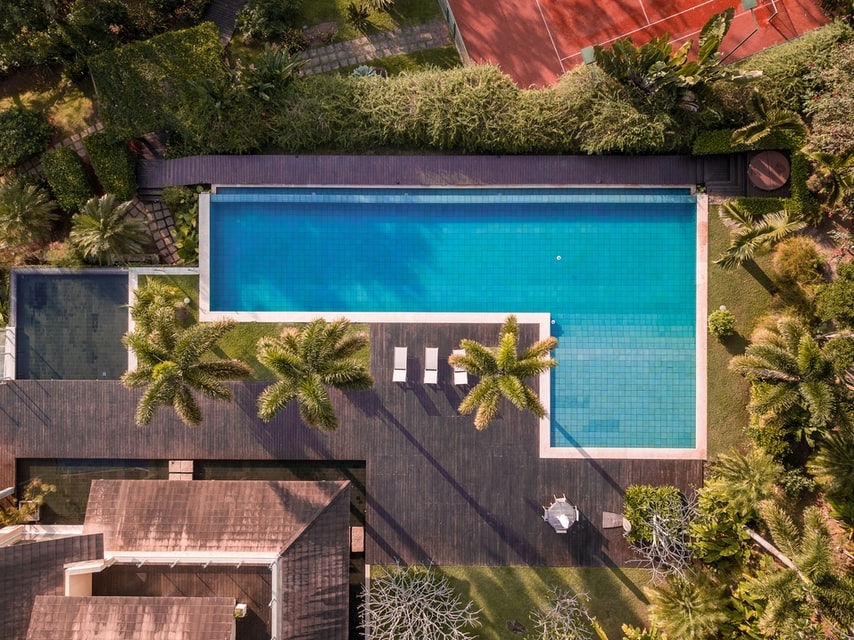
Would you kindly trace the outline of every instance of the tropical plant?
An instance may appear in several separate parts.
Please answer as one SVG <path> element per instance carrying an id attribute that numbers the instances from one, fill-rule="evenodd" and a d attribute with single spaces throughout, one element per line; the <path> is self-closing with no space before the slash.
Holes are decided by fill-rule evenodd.
<path id="1" fill-rule="evenodd" d="M 242 70 L 241 81 L 250 93 L 266 101 L 270 100 L 272 94 L 285 88 L 298 75 L 299 71 L 306 63 L 307 59 L 283 47 L 273 46 L 265 43 L 264 50 L 258 55 L 253 64 Z"/>
<path id="2" fill-rule="evenodd" d="M 43 240 L 49 236 L 53 224 L 59 217 L 56 206 L 46 191 L 38 186 L 20 178 L 6 183 L 0 192 L 0 239 L 7 244 L 20 244 Z"/>
<path id="3" fill-rule="evenodd" d="M 238 360 L 203 360 L 205 355 L 236 323 L 232 320 L 224 320 L 212 323 L 200 323 L 183 330 L 177 323 L 174 307 L 163 303 L 159 297 L 135 292 L 136 302 L 132 310 L 140 320 L 134 330 L 124 335 L 123 343 L 136 354 L 137 368 L 122 375 L 122 383 L 129 389 L 145 388 L 138 405 L 135 418 L 138 425 L 148 425 L 160 406 L 171 406 L 186 425 L 195 426 L 202 423 L 202 411 L 192 391 L 197 391 L 214 399 L 230 401 L 234 394 L 222 381 L 246 378 L 250 375 L 250 367 Z M 140 304 L 153 306 L 143 310 L 137 308 Z"/>
<path id="4" fill-rule="evenodd" d="M 56 490 L 56 486 L 45 483 L 39 478 L 33 478 L 24 488 L 15 506 L 5 506 L 0 503 L 0 527 L 28 523 L 32 517 L 44 503 L 45 497 Z"/>
<path id="5" fill-rule="evenodd" d="M 340 425 L 329 397 L 328 388 L 349 389 L 368 389 L 374 384 L 368 368 L 359 354 L 368 344 L 368 334 L 350 331 L 350 323 L 345 317 L 330 322 L 319 318 L 300 327 L 284 328 L 280 337 L 265 337 L 258 341 L 258 360 L 272 371 L 280 380 L 264 390 L 258 398 L 259 417 L 268 422 L 293 400 L 297 401 L 301 418 L 308 425 L 330 433 Z"/>
<path id="6" fill-rule="evenodd" d="M 199 218 L 198 197 L 206 188 L 198 184 L 194 189 L 184 186 L 165 187 L 163 191 L 162 200 L 173 216 L 175 224 L 173 235 L 173 241 L 179 257 L 186 264 L 198 264 L 199 258 L 199 243 L 198 222 Z"/>
<path id="7" fill-rule="evenodd" d="M 124 261 L 127 254 L 141 254 L 150 241 L 147 231 L 147 224 L 143 221 L 130 216 L 131 201 L 116 204 L 112 194 L 106 194 L 100 198 L 94 197 L 88 200 L 79 213 L 73 216 L 70 241 L 80 252 L 85 260 L 102 265 L 113 265 Z"/>
<path id="8" fill-rule="evenodd" d="M 807 463 L 807 470 L 814 476 L 815 480 L 824 491 L 826 499 L 833 509 L 833 515 L 846 524 L 850 530 L 854 523 L 854 436 L 849 429 L 839 429 L 823 439 L 814 455 Z"/>
<path id="9" fill-rule="evenodd" d="M 700 494 L 700 503 L 704 503 L 705 498 L 712 494 L 725 502 L 727 512 L 733 515 L 742 522 L 750 522 L 760 515 L 757 510 L 759 503 L 774 496 L 776 485 L 783 472 L 783 467 L 761 449 L 753 448 L 746 454 L 736 451 L 718 456 L 711 465 Z"/>
<path id="10" fill-rule="evenodd" d="M 677 574 L 668 577 L 664 585 L 651 587 L 648 591 L 650 602 L 649 612 L 651 620 L 665 637 L 683 640 L 709 640 L 724 637 L 731 628 L 733 620 L 733 614 L 724 590 L 703 572 L 684 576 Z"/>
<path id="11" fill-rule="evenodd" d="M 775 249 L 773 262 L 775 269 L 780 277 L 797 283 L 812 284 L 823 281 L 826 264 L 816 248 L 815 244 L 809 237 L 797 236 L 782 241 Z"/>
<path id="12" fill-rule="evenodd" d="M 454 590 L 447 577 L 431 567 L 426 568 L 417 566 L 402 568 L 398 566 L 372 578 L 369 585 L 363 587 L 364 598 L 359 608 L 366 636 L 378 640 L 474 640 L 474 636 L 469 630 L 479 626 L 478 611 L 471 601 L 465 601 Z"/>
<path id="13" fill-rule="evenodd" d="M 49 144 L 52 132 L 52 127 L 43 114 L 23 107 L 15 106 L 0 112 L 0 168 L 10 168 L 27 158 L 43 151 Z"/>
<path id="14" fill-rule="evenodd" d="M 824 320 L 833 320 L 840 328 L 854 328 L 854 263 L 839 263 L 837 267 L 837 277 L 831 282 L 820 287 L 816 294 L 816 310 L 819 317 Z"/>
<path id="15" fill-rule="evenodd" d="M 278 37 L 288 29 L 298 24 L 301 17 L 302 0 L 250 0 L 246 7 L 242 9 L 237 18 L 237 27 L 244 35 L 261 40 L 269 40 Z"/>
<path id="16" fill-rule="evenodd" d="M 714 262 L 725 269 L 731 270 L 751 260 L 758 249 L 767 244 L 777 242 L 789 235 L 805 227 L 807 223 L 785 209 L 755 217 L 742 205 L 736 202 L 728 201 L 720 208 L 720 217 L 736 226 L 736 230 L 731 235 L 731 242 L 724 254 Z"/>
<path id="17" fill-rule="evenodd" d="M 719 309 L 712 312 L 708 318 L 708 329 L 710 334 L 719 340 L 735 334 L 735 317 L 733 313 L 726 309 Z"/>
<path id="18" fill-rule="evenodd" d="M 836 383 L 833 363 L 804 324 L 797 319 L 783 316 L 770 326 L 758 328 L 751 337 L 751 344 L 747 347 L 744 355 L 734 357 L 730 363 L 730 369 L 743 376 L 751 383 L 751 398 L 749 410 L 760 424 L 781 421 L 785 424 L 796 425 L 799 432 L 791 434 L 813 446 L 815 433 L 823 431 L 836 420 L 845 417 L 846 388 Z"/>
<path id="19" fill-rule="evenodd" d="M 817 193 L 826 207 L 832 210 L 844 202 L 854 194 L 854 147 L 838 154 L 825 152 L 813 147 L 808 147 L 802 150 L 811 163 L 814 172 L 808 184 L 813 191 Z"/>
<path id="20" fill-rule="evenodd" d="M 474 423 L 478 430 L 485 429 L 498 414 L 502 397 L 507 399 L 520 409 L 530 411 L 540 418 L 546 416 L 546 410 L 536 394 L 524 381 L 557 366 L 557 362 L 549 356 L 549 352 L 557 346 L 557 338 L 549 337 L 537 342 L 519 354 L 518 349 L 519 331 L 516 316 L 509 315 L 499 331 L 499 346 L 487 347 L 469 339 L 462 340 L 460 344 L 463 354 L 453 354 L 448 358 L 451 366 L 458 367 L 479 378 L 479 382 L 463 399 L 458 409 L 461 414 L 469 414 L 477 409 Z"/>
<path id="21" fill-rule="evenodd" d="M 774 133 L 779 132 L 790 132 L 803 139 L 807 131 L 805 124 L 799 114 L 793 111 L 777 107 L 772 108 L 768 103 L 763 93 L 758 90 L 754 90 L 751 96 L 751 102 L 755 116 L 755 120 L 747 125 L 738 129 L 733 132 L 731 141 L 733 146 L 741 145 L 752 146 Z"/>
<path id="22" fill-rule="evenodd" d="M 616 40 L 608 50 L 598 44 L 594 48 L 595 61 L 598 67 L 622 84 L 636 89 L 650 101 L 666 111 L 675 107 L 689 111 L 699 111 L 696 91 L 699 87 L 723 76 L 725 72 L 720 65 L 721 56 L 719 47 L 728 30 L 734 14 L 732 8 L 710 18 L 701 30 L 699 37 L 699 47 L 696 59 L 689 60 L 689 54 L 694 44 L 692 40 L 686 41 L 675 53 L 667 35 L 656 38 L 637 48 L 630 38 Z"/>
<path id="23" fill-rule="evenodd" d="M 346 10 L 347 11 L 346 18 L 347 22 L 354 28 L 360 31 L 364 32 L 369 25 L 370 9 L 366 5 L 352 1 L 348 3 Z"/>

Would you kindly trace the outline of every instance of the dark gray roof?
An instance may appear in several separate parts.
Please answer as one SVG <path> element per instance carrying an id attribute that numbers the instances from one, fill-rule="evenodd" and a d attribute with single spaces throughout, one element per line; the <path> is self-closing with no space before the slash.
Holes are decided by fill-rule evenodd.
<path id="1" fill-rule="evenodd" d="M 39 596 L 35 601 L 26 640 L 232 640 L 235 626 L 234 610 L 235 598 L 217 597 L 202 598 L 118 597 L 85 597 Z"/>
<path id="2" fill-rule="evenodd" d="M 0 616 L 0 637 L 4 640 L 23 640 L 26 636 L 32 608 L 36 597 L 43 594 L 60 595 L 64 594 L 64 564 L 103 558 L 103 538 L 99 535 L 71 537 L 16 545 L 0 548 L 0 609 L 4 612 Z"/>
<path id="3" fill-rule="evenodd" d="M 84 525 L 84 533 L 103 533 L 106 551 L 130 551 L 173 552 L 199 551 L 281 553 L 340 495 L 349 496 L 349 483 L 345 481 L 192 481 L 158 480 L 93 480 Z"/>

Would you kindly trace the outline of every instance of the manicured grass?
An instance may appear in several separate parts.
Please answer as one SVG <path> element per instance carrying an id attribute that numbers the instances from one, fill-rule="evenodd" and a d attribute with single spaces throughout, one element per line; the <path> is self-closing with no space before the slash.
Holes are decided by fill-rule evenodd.
<path id="1" fill-rule="evenodd" d="M 709 313 L 724 304 L 735 316 L 737 334 L 721 342 L 709 335 L 708 344 L 708 445 L 709 457 L 745 446 L 749 440 L 743 431 L 748 423 L 748 385 L 742 377 L 730 371 L 728 365 L 731 357 L 743 352 L 757 319 L 771 312 L 774 301 L 771 263 L 768 250 L 759 252 L 753 265 L 726 271 L 712 263 L 724 252 L 729 243 L 729 232 L 718 216 L 716 207 L 709 207 Z"/>
<path id="2" fill-rule="evenodd" d="M 385 31 L 432 22 L 443 18 L 439 3 L 434 0 L 397 0 L 389 12 L 378 12 L 371 14 L 369 20 L 370 26 L 365 33 L 358 31 L 347 23 L 347 7 L 351 0 L 315 0 L 317 1 L 304 3 L 302 9 L 305 25 L 310 27 L 324 22 L 337 22 L 339 29 L 335 41 L 347 41 L 378 32 Z M 354 0 L 357 5 L 360 1 Z"/>
<path id="3" fill-rule="evenodd" d="M 261 381 L 276 380 L 274 374 L 257 360 L 256 356 L 258 339 L 267 336 L 279 336 L 283 329 L 295 325 L 291 323 L 276 323 L 245 322 L 237 324 L 234 329 L 220 340 L 210 354 L 209 359 L 238 359 L 250 366 L 252 379 Z M 148 276 L 165 282 L 181 291 L 190 301 L 188 308 L 189 315 L 186 324 L 198 322 L 199 304 L 199 281 L 196 275 L 159 275 L 157 276 Z M 355 324 L 351 325 L 354 331 L 368 331 L 367 325 Z M 368 364 L 370 349 L 366 348 L 360 355 Z M 143 285 L 146 278 L 141 276 L 139 286 Z"/>
<path id="4" fill-rule="evenodd" d="M 524 624 L 529 632 L 533 630 L 529 618 L 531 611 L 546 600 L 550 587 L 555 586 L 573 593 L 584 593 L 590 598 L 586 606 L 612 640 L 622 638 L 621 625 L 626 623 L 642 626 L 647 622 L 646 609 L 647 603 L 642 591 L 650 576 L 649 571 L 633 568 L 584 568 L 443 566 L 438 568 L 448 577 L 456 590 L 463 598 L 473 600 L 480 611 L 481 626 L 474 635 L 481 640 L 518 639 L 519 636 L 508 630 L 507 623 L 514 620 Z"/>
<path id="5" fill-rule="evenodd" d="M 444 47 L 414 52 L 367 61 L 361 64 L 369 66 L 380 66 L 385 68 L 390 76 L 405 72 L 415 72 L 429 68 L 448 69 L 463 66 L 455 46 L 449 45 Z M 348 76 L 359 64 L 341 68 L 338 72 Z"/>
<path id="6" fill-rule="evenodd" d="M 97 109 L 93 88 L 89 80 L 74 84 L 62 78 L 57 73 L 36 73 L 26 74 L 20 73 L 0 82 L 0 110 L 4 110 L 14 105 L 22 105 L 46 113 L 47 117 L 57 130 L 57 138 L 62 139 L 85 129 L 97 121 Z"/>

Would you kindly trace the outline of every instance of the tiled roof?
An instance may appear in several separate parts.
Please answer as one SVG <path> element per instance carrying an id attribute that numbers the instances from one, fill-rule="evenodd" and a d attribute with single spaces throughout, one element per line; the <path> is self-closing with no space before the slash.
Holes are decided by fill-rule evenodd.
<path id="1" fill-rule="evenodd" d="M 92 482 L 83 533 L 103 533 L 106 551 L 181 552 L 195 551 L 280 553 L 342 493 L 349 495 L 349 483 L 344 481 L 201 481 L 137 480 L 96 480 Z"/>
<path id="2" fill-rule="evenodd" d="M 26 640 L 119 640 L 144 638 L 148 640 L 231 640 L 234 636 L 234 598 L 216 597 L 202 598 L 118 597 L 85 597 L 39 596 L 35 601 Z"/>
<path id="3" fill-rule="evenodd" d="M 0 617 L 0 637 L 4 640 L 23 640 L 26 636 L 32 608 L 36 596 L 43 594 L 60 595 L 64 594 L 64 564 L 69 563 L 103 558 L 103 541 L 100 535 L 91 535 L 49 540 L 0 548 L 0 607 L 4 613 Z"/>

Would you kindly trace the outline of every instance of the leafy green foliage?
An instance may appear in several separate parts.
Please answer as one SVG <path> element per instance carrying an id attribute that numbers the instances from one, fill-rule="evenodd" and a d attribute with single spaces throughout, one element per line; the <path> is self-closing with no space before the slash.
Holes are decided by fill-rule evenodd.
<path id="1" fill-rule="evenodd" d="M 652 540 L 652 531 L 650 524 L 655 514 L 668 519 L 679 519 L 682 512 L 682 497 L 678 489 L 672 486 L 629 485 L 626 489 L 624 500 L 624 516 L 631 525 L 630 531 L 626 534 L 626 538 L 629 543 L 644 541 L 648 542 Z"/>
<path id="2" fill-rule="evenodd" d="M 367 333 L 351 333 L 349 321 L 343 317 L 330 323 L 319 318 L 301 327 L 286 328 L 279 338 L 263 337 L 258 344 L 258 360 L 278 376 L 279 381 L 266 388 L 258 398 L 259 417 L 268 422 L 294 399 L 298 402 L 301 419 L 308 425 L 329 432 L 337 430 L 339 424 L 326 389 L 331 388 L 360 390 L 370 388 L 373 384 L 368 367 L 359 355 L 369 343 Z"/>
<path id="3" fill-rule="evenodd" d="M 38 186 L 21 179 L 5 183 L 0 191 L 0 240 L 4 244 L 21 244 L 46 239 L 50 234 L 53 223 L 59 219 L 55 204 L 45 190 Z"/>
<path id="4" fill-rule="evenodd" d="M 649 588 L 650 606 L 650 618 L 660 631 L 668 638 L 674 638 L 698 640 L 711 640 L 723 637 L 733 627 L 734 617 L 726 592 L 703 572 L 687 577 L 675 575 L 668 578 L 665 585 Z"/>
<path id="5" fill-rule="evenodd" d="M 0 169 L 13 167 L 24 160 L 43 151 L 50 142 L 53 128 L 41 113 L 22 107 L 14 106 L 0 113 Z"/>
<path id="6" fill-rule="evenodd" d="M 278 38 L 288 30 L 301 24 L 302 17 L 301 12 L 302 0 L 250 0 L 238 16 L 236 27 L 240 32 L 249 37 L 261 40 L 272 40 Z"/>
<path id="7" fill-rule="evenodd" d="M 190 94 L 199 78 L 216 79 L 225 73 L 218 31 L 214 24 L 209 22 L 190 29 L 166 33 L 143 42 L 133 43 L 94 57 L 89 62 L 90 70 L 99 95 L 102 118 L 114 136 L 120 139 L 129 139 L 151 132 L 175 127 L 181 103 Z M 140 105 L 146 105 L 146 109 L 140 109 Z"/>
<path id="8" fill-rule="evenodd" d="M 821 85 L 815 94 L 804 104 L 804 111 L 810 118 L 810 141 L 815 147 L 831 153 L 841 153 L 850 149 L 854 143 L 854 122 L 850 116 L 854 111 L 854 42 L 846 41 L 831 47 L 826 53 L 829 57 L 826 67 L 818 71 Z"/>
<path id="9" fill-rule="evenodd" d="M 741 203 L 729 201 L 720 210 L 720 216 L 734 225 L 736 229 L 732 236 L 730 245 L 725 252 L 715 263 L 726 269 L 734 269 L 751 260 L 755 252 L 762 246 L 779 241 L 789 235 L 805 227 L 807 223 L 786 209 L 766 214 L 756 218 Z"/>
<path id="10" fill-rule="evenodd" d="M 807 237 L 797 236 L 783 241 L 775 248 L 774 257 L 774 267 L 780 277 L 801 284 L 813 284 L 823 281 L 825 272 L 826 263 L 819 253 L 814 242 Z"/>
<path id="11" fill-rule="evenodd" d="M 150 241 L 146 223 L 130 215 L 131 203 L 127 201 L 116 205 L 113 194 L 106 194 L 100 198 L 94 197 L 87 201 L 79 213 L 73 216 L 70 240 L 86 261 L 100 265 L 112 265 L 124 263 L 127 255 L 141 254 Z"/>
<path id="12" fill-rule="evenodd" d="M 38 477 L 27 483 L 20 495 L 16 507 L 0 506 L 0 527 L 22 524 L 29 522 L 29 518 L 43 505 L 46 496 L 56 491 L 56 486 L 45 483 Z"/>
<path id="13" fill-rule="evenodd" d="M 772 134 L 779 131 L 787 131 L 800 140 L 805 140 L 807 128 L 799 114 L 791 110 L 772 107 L 759 91 L 754 91 L 751 98 L 755 118 L 753 122 L 733 132 L 732 142 L 734 146 L 744 145 L 751 147 Z"/>
<path id="14" fill-rule="evenodd" d="M 854 328 L 854 263 L 840 263 L 837 267 L 837 276 L 831 283 L 820 286 L 816 296 L 816 308 L 818 316 L 824 320 L 833 320 L 839 327 Z"/>
<path id="15" fill-rule="evenodd" d="M 854 525 L 854 456 L 854 436 L 849 429 L 841 429 L 832 433 L 822 441 L 813 457 L 808 461 L 807 468 L 824 491 L 828 502 L 833 508 L 836 516 L 846 524 L 850 530 Z"/>
<path id="16" fill-rule="evenodd" d="M 708 329 L 710 334 L 717 339 L 722 339 L 735 334 L 735 317 L 733 313 L 726 309 L 719 309 L 712 312 L 708 318 Z"/>
<path id="17" fill-rule="evenodd" d="M 347 5 L 346 12 L 346 19 L 348 23 L 357 30 L 364 32 L 369 26 L 370 9 L 367 5 L 353 1 L 352 1 Z"/>
<path id="18" fill-rule="evenodd" d="M 557 345 L 557 339 L 553 337 L 538 341 L 519 353 L 518 348 L 519 331 L 516 316 L 509 315 L 499 331 L 499 343 L 497 347 L 487 347 L 469 339 L 462 339 L 459 345 L 464 354 L 452 354 L 449 358 L 449 364 L 479 378 L 478 382 L 463 399 L 458 409 L 463 415 L 476 411 L 474 424 L 478 430 L 485 429 L 498 414 L 502 398 L 506 398 L 521 410 L 531 412 L 540 419 L 546 415 L 546 410 L 536 394 L 524 381 L 556 367 L 558 363 L 548 355 Z"/>
<path id="19" fill-rule="evenodd" d="M 199 246 L 198 223 L 199 216 L 198 203 L 198 195 L 205 189 L 200 185 L 193 189 L 183 186 L 165 188 L 162 195 L 163 201 L 173 216 L 175 227 L 173 242 L 182 261 L 186 264 L 198 264 L 199 256 Z"/>
<path id="20" fill-rule="evenodd" d="M 58 203 L 63 210 L 69 213 L 75 212 L 88 200 L 93 196 L 94 192 L 81 160 L 77 153 L 69 147 L 62 146 L 45 153 L 42 160 L 45 176 Z"/>
<path id="21" fill-rule="evenodd" d="M 136 157 L 124 143 L 115 141 L 113 137 L 106 133 L 101 132 L 92 134 L 83 138 L 84 147 L 89 158 L 96 176 L 105 192 L 114 194 L 117 199 L 121 201 L 131 200 L 136 192 Z"/>

